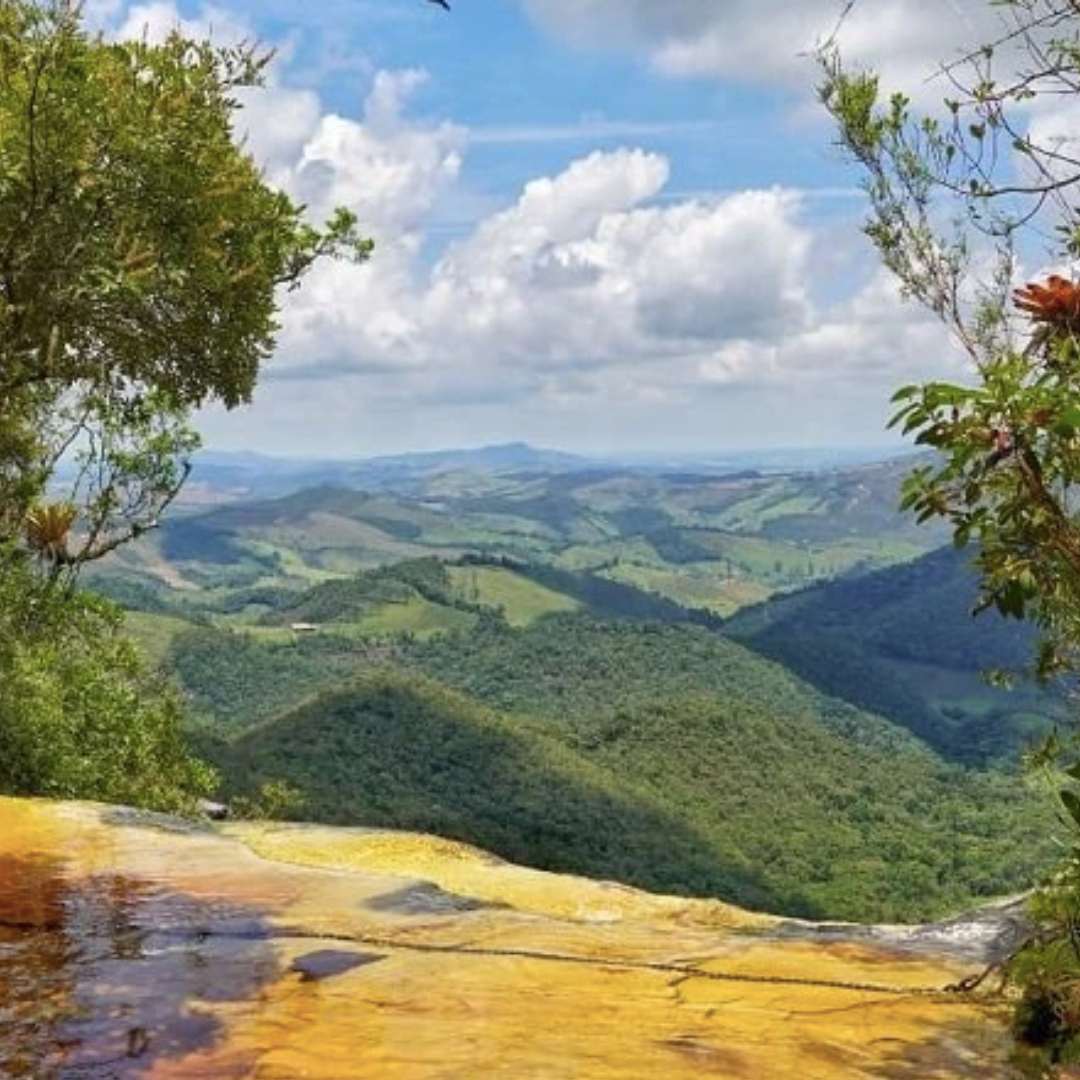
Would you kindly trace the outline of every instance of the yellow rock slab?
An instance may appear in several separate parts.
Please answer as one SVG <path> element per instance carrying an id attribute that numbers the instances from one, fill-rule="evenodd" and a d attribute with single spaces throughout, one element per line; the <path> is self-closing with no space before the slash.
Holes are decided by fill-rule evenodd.
<path id="1" fill-rule="evenodd" d="M 733 929 L 761 929 L 781 921 L 774 917 L 754 914 L 722 902 L 659 896 L 612 882 L 588 880 L 516 866 L 468 844 L 426 835 L 382 830 L 334 828 L 246 822 L 228 825 L 225 831 L 270 860 L 343 871 L 359 870 L 426 879 L 446 891 L 525 912 L 569 920 L 604 923 L 632 920 Z"/>
<path id="2" fill-rule="evenodd" d="M 0 800 L 0 1077 L 51 1077 L 418 1078 L 725 1078 L 747 1080 L 878 1077 L 896 1080 L 1009 1077 L 1007 1038 L 995 1002 L 940 992 L 969 970 L 953 960 L 854 943 L 781 940 L 771 933 L 775 922 L 717 903 L 650 896 L 635 890 L 517 868 L 463 845 L 410 835 L 299 827 L 233 826 L 223 832 L 197 830 L 108 807 Z"/>

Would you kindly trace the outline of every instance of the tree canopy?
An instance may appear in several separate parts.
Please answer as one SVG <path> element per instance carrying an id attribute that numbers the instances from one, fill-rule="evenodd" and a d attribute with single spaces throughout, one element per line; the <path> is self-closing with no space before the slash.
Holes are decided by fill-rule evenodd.
<path id="1" fill-rule="evenodd" d="M 273 351 L 282 291 L 297 287 L 310 267 L 325 255 L 365 260 L 372 250 L 349 211 L 340 209 L 320 228 L 308 222 L 304 208 L 267 183 L 235 131 L 240 91 L 259 86 L 271 57 L 251 45 L 223 48 L 173 32 L 164 42 L 107 40 L 84 29 L 80 5 L 64 0 L 0 0 L 0 791 L 90 797 L 166 807 L 184 805 L 209 788 L 213 774 L 191 757 L 181 736 L 181 700 L 147 673 L 122 633 L 117 609 L 74 588 L 78 569 L 153 527 L 185 481 L 198 440 L 188 423 L 190 411 L 214 400 L 230 408 L 249 400 L 261 365 Z"/>
<path id="2" fill-rule="evenodd" d="M 940 69 L 941 104 L 920 111 L 903 92 L 883 97 L 877 75 L 850 69 L 830 46 L 824 52 L 823 102 L 837 122 L 841 145 L 862 169 L 872 211 L 865 230 L 906 293 L 941 317 L 970 361 L 972 377 L 967 383 L 930 382 L 898 389 L 895 423 L 937 454 L 932 462 L 916 469 L 905 485 L 904 503 L 924 521 L 938 516 L 950 522 L 957 545 L 977 544 L 983 608 L 994 606 L 1005 615 L 1036 620 L 1044 632 L 1035 670 L 1043 677 L 1080 668 L 1080 522 L 1075 495 L 1080 476 L 1080 289 L 1075 270 L 1080 251 L 1080 158 L 1068 133 L 1080 82 L 1080 10 L 1074 0 L 996 0 L 1004 21 L 997 40 L 974 44 L 966 55 Z M 1076 742 L 1053 736 L 1035 758 L 1058 789 L 1061 820 L 1073 838 L 1061 867 L 1039 893 L 1033 906 L 1038 928 L 1007 969 L 1024 989 L 1015 1024 L 1021 1039 L 1034 1045 L 1035 1064 L 1080 1061 L 1080 938 L 1080 764 L 1076 763 Z M 1052 268 L 1033 274 L 1024 267 Z"/>
<path id="3" fill-rule="evenodd" d="M 1075 97 L 1080 76 L 1080 13 L 1070 0 L 1004 0 L 1002 34 L 939 71 L 940 107 L 918 110 L 904 93 L 883 94 L 877 74 L 848 69 L 834 50 L 825 52 L 822 99 L 838 125 L 841 145 L 862 169 L 872 210 L 865 230 L 907 294 L 941 317 L 969 361 L 974 378 L 967 384 L 932 382 L 898 389 L 896 425 L 939 453 L 938 463 L 917 469 L 906 484 L 905 503 L 924 520 L 939 516 L 951 522 L 957 544 L 978 543 L 984 603 L 1008 615 L 1035 617 L 1047 634 L 1038 665 L 1044 675 L 1076 662 L 1080 635 L 1080 522 L 1073 508 L 1080 461 L 1080 289 L 1068 273 L 1046 272 L 1023 288 L 1023 267 L 1050 263 L 1066 267 L 1080 254 L 1080 158 L 1067 139 L 1042 135 L 1035 119 Z"/>
<path id="4" fill-rule="evenodd" d="M 249 400 L 261 364 L 273 351 L 281 289 L 295 287 L 318 257 L 334 254 L 364 260 L 370 251 L 349 211 L 341 210 L 321 229 L 307 222 L 303 207 L 266 183 L 257 165 L 234 136 L 239 90 L 260 85 L 270 57 L 253 46 L 222 48 L 174 32 L 162 43 L 105 40 L 84 30 L 78 6 L 57 0 L 4 0 L 0 5 L 0 417 L 0 540 L 17 538 L 63 461 L 71 476 L 64 504 L 50 517 L 39 513 L 27 539 L 53 567 L 91 560 L 151 526 L 181 486 L 196 439 L 185 422 L 189 410 L 215 400 L 230 408 Z"/>

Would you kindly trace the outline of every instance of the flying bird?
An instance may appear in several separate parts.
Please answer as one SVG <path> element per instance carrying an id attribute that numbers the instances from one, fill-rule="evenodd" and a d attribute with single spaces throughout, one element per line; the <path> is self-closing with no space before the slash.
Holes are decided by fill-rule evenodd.
<path id="1" fill-rule="evenodd" d="M 451 8 L 448 0 L 429 0 L 429 2 L 437 5 L 449 12 Z"/>

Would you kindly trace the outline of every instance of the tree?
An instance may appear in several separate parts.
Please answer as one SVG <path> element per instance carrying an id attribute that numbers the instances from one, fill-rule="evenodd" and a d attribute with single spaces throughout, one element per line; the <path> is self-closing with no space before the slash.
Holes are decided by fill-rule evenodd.
<path id="1" fill-rule="evenodd" d="M 273 350 L 281 291 L 297 287 L 310 267 L 325 255 L 365 260 L 371 251 L 351 213 L 341 209 L 320 229 L 306 222 L 303 208 L 269 185 L 234 135 L 239 90 L 260 86 L 270 57 L 253 47 L 221 48 L 174 33 L 162 44 L 108 41 L 85 32 L 78 5 L 68 0 L 0 0 L 0 791 L 117 800 L 168 808 L 188 804 L 211 785 L 212 775 L 185 748 L 180 699 L 147 672 L 124 637 L 118 609 L 75 589 L 78 568 L 152 529 L 187 477 L 197 438 L 188 425 L 191 410 L 215 400 L 231 408 L 250 399 L 261 364 Z"/>
<path id="2" fill-rule="evenodd" d="M 305 222 L 303 208 L 269 185 L 233 135 L 239 90 L 260 85 L 270 56 L 251 46 L 220 48 L 173 33 L 163 44 L 105 41 L 84 31 L 78 5 L 62 0 L 0 0 L 0 544 L 24 537 L 53 574 L 77 568 L 153 527 L 187 476 L 196 438 L 186 423 L 190 410 L 216 400 L 231 408 L 250 399 L 260 365 L 273 351 L 280 289 L 296 287 L 314 262 L 326 254 L 366 259 L 371 245 L 358 236 L 354 216 L 341 209 L 321 230 Z M 67 497 L 55 506 L 39 506 L 63 463 L 70 477 Z"/>
<path id="3" fill-rule="evenodd" d="M 917 468 L 906 484 L 903 502 L 924 520 L 939 516 L 951 521 L 958 546 L 977 542 L 985 606 L 995 606 L 1006 615 L 1035 618 L 1047 635 L 1037 663 L 1043 675 L 1077 664 L 1080 641 L 1080 522 L 1074 508 L 1080 458 L 1080 287 L 1056 274 L 1016 292 L 1018 266 L 1025 260 L 1070 262 L 1080 256 L 1080 160 L 1065 140 L 1039 136 L 1031 117 L 1076 95 L 1080 84 L 1080 11 L 1072 0 L 1007 0 L 999 5 L 1009 22 L 996 42 L 980 45 L 939 73 L 946 94 L 940 110 L 917 114 L 903 93 L 883 100 L 877 75 L 846 70 L 835 49 L 824 52 L 823 102 L 838 124 L 841 145 L 862 168 L 872 209 L 866 231 L 906 294 L 941 317 L 972 364 L 971 386 L 933 382 L 899 389 L 894 423 L 939 454 L 936 463 Z"/>
<path id="4" fill-rule="evenodd" d="M 1039 118 L 1074 103 L 1080 91 L 1080 7 L 1075 0 L 992 0 L 1004 19 L 1001 35 L 940 70 L 941 108 L 918 113 L 903 93 L 883 100 L 877 75 L 849 70 L 831 45 L 824 50 L 822 100 L 838 125 L 841 145 L 862 169 L 871 206 L 866 231 L 906 294 L 940 316 L 970 360 L 973 377 L 969 385 L 934 382 L 900 388 L 895 423 L 937 454 L 933 462 L 916 469 L 905 484 L 903 503 L 923 520 L 940 517 L 950 521 L 957 545 L 977 544 L 983 607 L 996 606 L 1004 615 L 1033 618 L 1045 632 L 1035 668 L 1042 677 L 1080 668 L 1080 521 L 1075 496 L 1080 473 L 1080 288 L 1069 270 L 1080 256 L 1080 155 Z M 1072 833 L 1068 855 L 1034 899 L 1036 930 L 1006 969 L 1023 989 L 1015 1026 L 1023 1041 L 1038 1044 L 1038 1063 L 1080 1060 L 1080 771 L 1075 744 L 1053 738 L 1033 757 L 1057 787 L 1062 822 Z M 1054 262 L 1065 268 L 1021 287 L 1020 264 Z"/>
<path id="5" fill-rule="evenodd" d="M 148 672 L 124 633 L 121 614 L 113 605 L 87 594 L 45 587 L 28 565 L 9 564 L 0 576 L 0 793 L 94 799 L 166 810 L 191 810 L 196 798 L 211 792 L 215 773 L 193 757 L 182 730 L 183 706 L 178 694 L 159 677 Z"/>

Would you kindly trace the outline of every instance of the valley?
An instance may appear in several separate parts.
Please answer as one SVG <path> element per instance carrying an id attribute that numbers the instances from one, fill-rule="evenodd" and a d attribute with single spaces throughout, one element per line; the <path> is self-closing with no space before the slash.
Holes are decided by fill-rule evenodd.
<path id="1" fill-rule="evenodd" d="M 667 472 L 627 466 L 602 470 L 516 450 L 513 463 L 399 461 L 377 491 L 320 486 L 251 501 L 223 491 L 220 505 L 186 512 L 97 572 L 91 583 L 127 608 L 129 633 L 184 692 L 197 748 L 220 771 L 220 798 L 259 814 L 435 833 L 537 868 L 615 880 L 676 895 L 717 897 L 774 914 L 897 921 L 935 917 L 1029 887 L 1051 859 L 1051 810 L 1019 772 L 1021 752 L 1065 713 L 1064 699 L 1024 684 L 1009 692 L 987 685 L 983 667 L 1023 667 L 1034 643 L 1031 631 L 991 615 L 969 618 L 976 590 L 965 554 L 941 549 L 942 532 L 914 526 L 896 511 L 898 483 L 911 463 L 887 461 L 816 471 Z"/>

